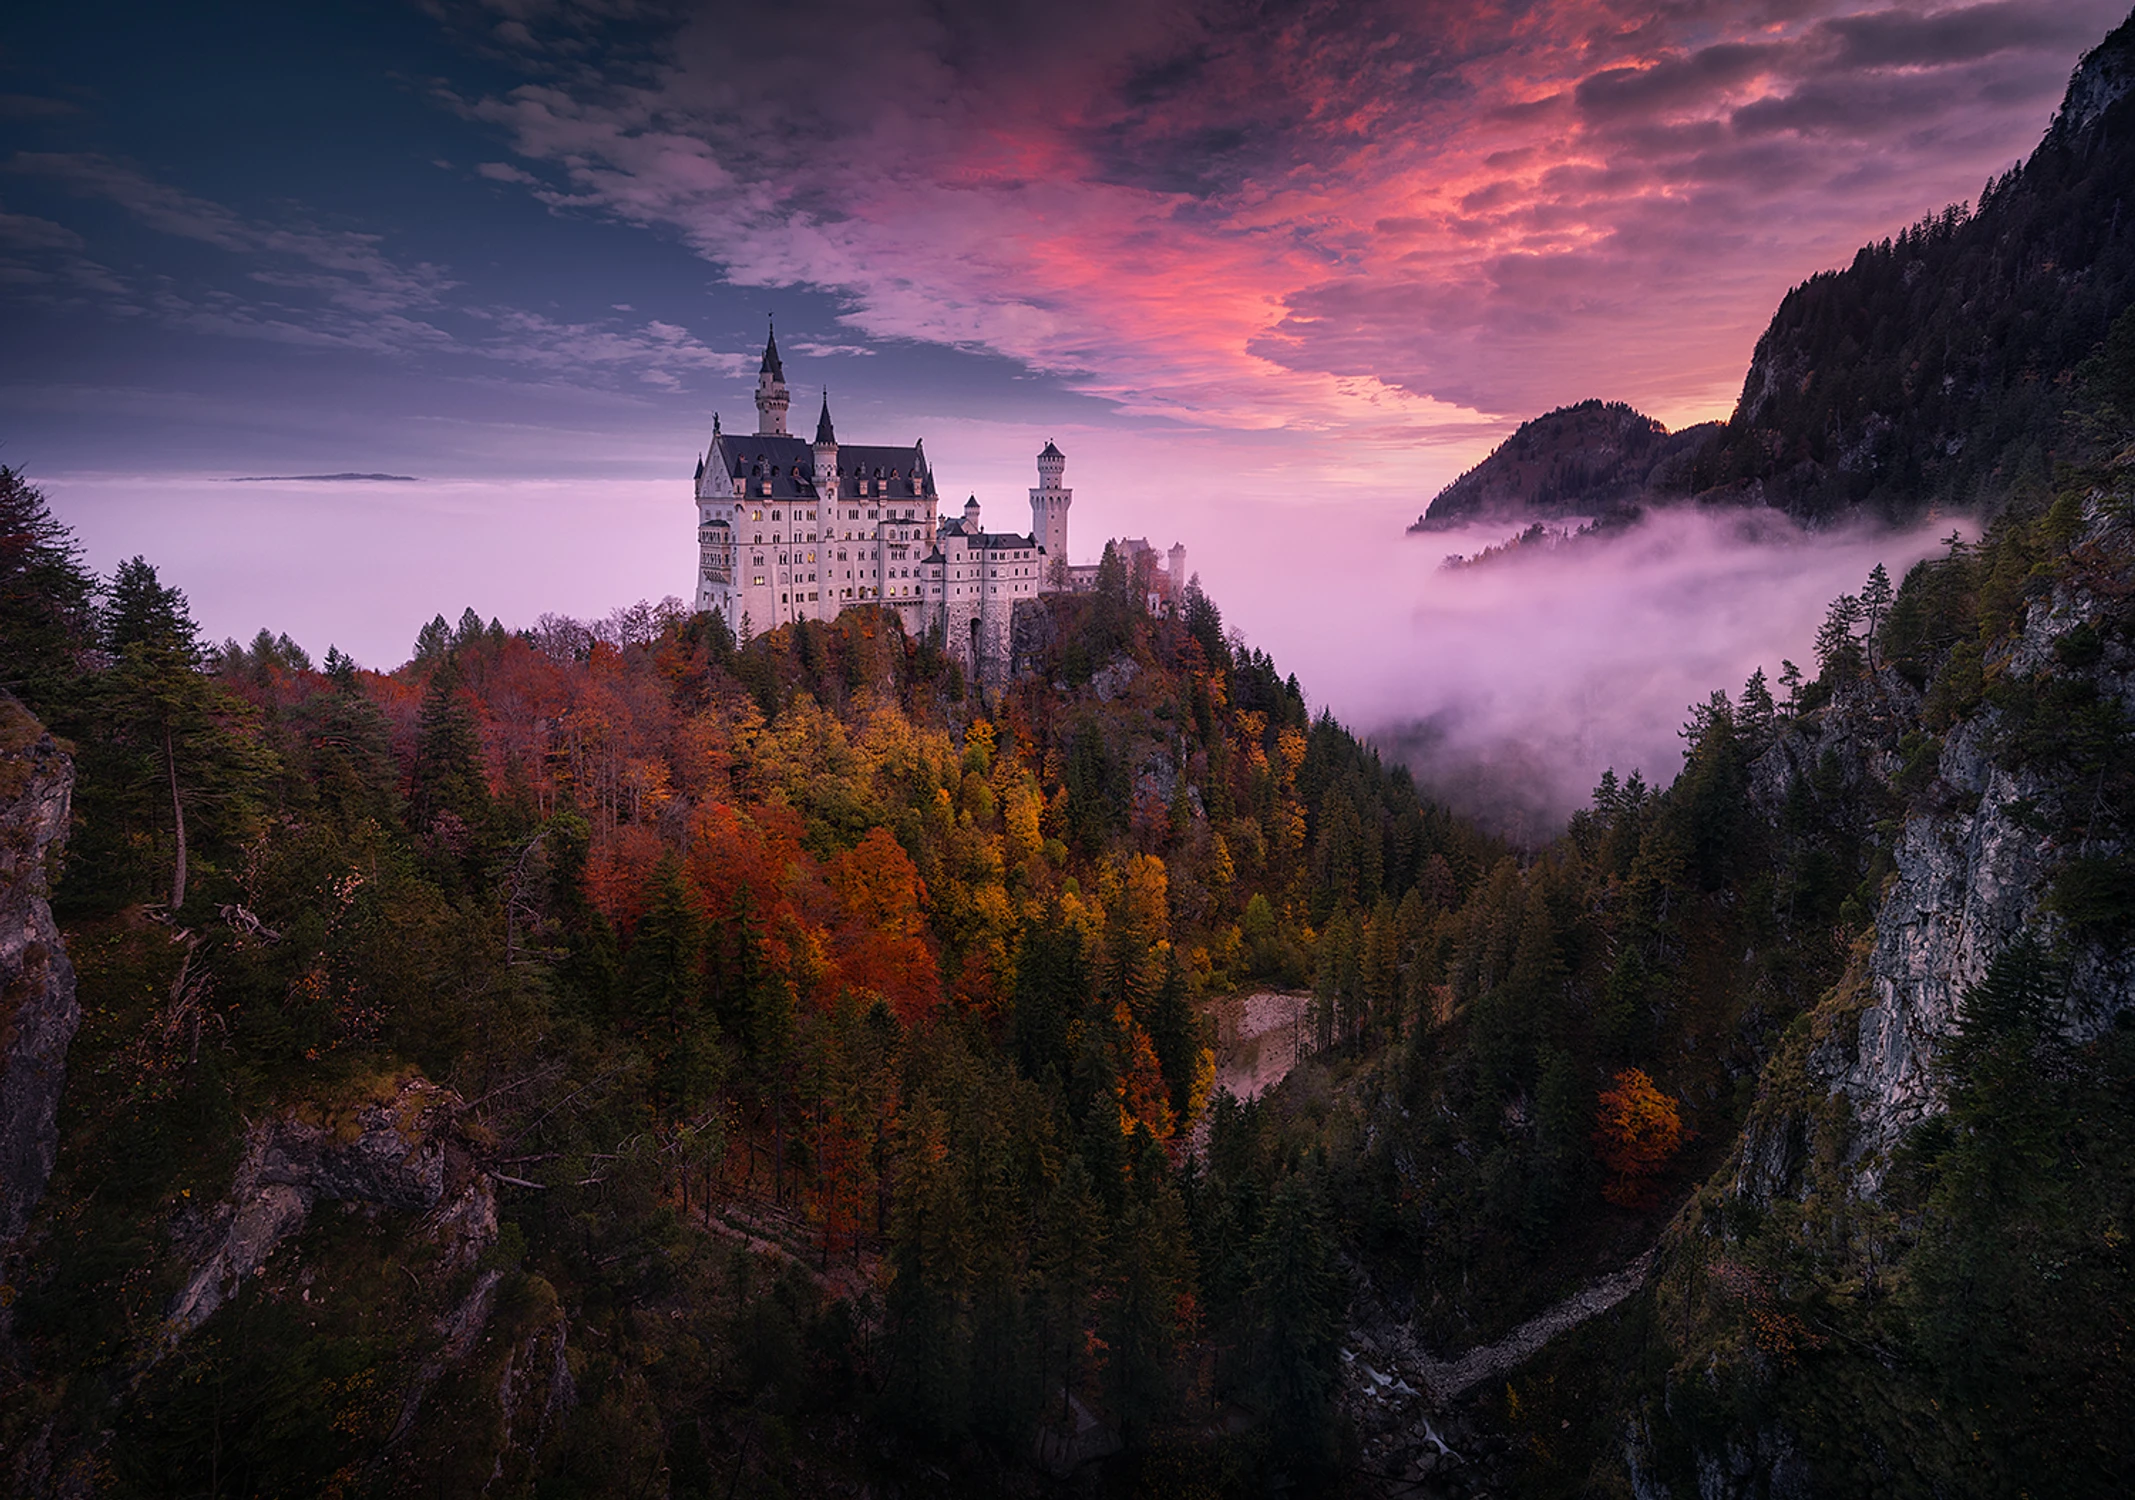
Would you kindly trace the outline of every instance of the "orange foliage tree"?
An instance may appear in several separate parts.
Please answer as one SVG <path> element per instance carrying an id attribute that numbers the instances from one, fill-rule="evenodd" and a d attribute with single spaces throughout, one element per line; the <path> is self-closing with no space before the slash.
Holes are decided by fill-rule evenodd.
<path id="1" fill-rule="evenodd" d="M 1599 1158 L 1610 1174 L 1603 1193 L 1612 1203 L 1636 1207 L 1650 1200 L 1651 1180 L 1674 1154 L 1682 1141 L 1682 1125 L 1676 1102 L 1658 1090 L 1644 1070 L 1628 1069 L 1616 1074 L 1611 1087 L 1599 1094 L 1594 1141 Z"/>

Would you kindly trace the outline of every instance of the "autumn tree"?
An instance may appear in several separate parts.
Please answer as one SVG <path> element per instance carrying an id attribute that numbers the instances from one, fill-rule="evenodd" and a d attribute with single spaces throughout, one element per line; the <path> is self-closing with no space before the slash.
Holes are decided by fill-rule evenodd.
<path id="1" fill-rule="evenodd" d="M 1616 1073 L 1611 1086 L 1598 1096 L 1593 1139 L 1597 1155 L 1610 1176 L 1603 1193 L 1611 1202 L 1624 1206 L 1640 1206 L 1650 1201 L 1653 1179 L 1678 1150 L 1684 1132 L 1675 1100 L 1660 1092 L 1645 1071 L 1634 1068 Z"/>

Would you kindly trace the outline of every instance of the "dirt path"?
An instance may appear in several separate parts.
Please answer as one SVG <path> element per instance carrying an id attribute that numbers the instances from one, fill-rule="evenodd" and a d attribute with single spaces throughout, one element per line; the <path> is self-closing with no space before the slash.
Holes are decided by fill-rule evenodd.
<path id="1" fill-rule="evenodd" d="M 1509 1373 L 1557 1336 L 1614 1307 L 1642 1285 L 1654 1265 L 1660 1245 L 1656 1244 L 1620 1271 L 1596 1279 L 1576 1293 L 1524 1323 L 1496 1343 L 1476 1348 L 1452 1360 L 1439 1360 L 1414 1349 L 1415 1372 L 1439 1402 L 1450 1401 L 1478 1385 Z"/>

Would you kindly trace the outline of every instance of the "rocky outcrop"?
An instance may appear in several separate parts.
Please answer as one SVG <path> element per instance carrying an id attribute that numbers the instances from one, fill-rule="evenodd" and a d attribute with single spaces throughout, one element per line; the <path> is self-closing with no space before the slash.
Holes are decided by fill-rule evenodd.
<path id="1" fill-rule="evenodd" d="M 70 756 L 14 698 L 0 692 L 0 1249 L 20 1235 L 41 1196 L 56 1159 L 58 1106 L 64 1082 L 66 1055 L 80 1020 L 73 970 L 49 907 L 51 877 L 69 824 L 73 769 Z"/>
<path id="2" fill-rule="evenodd" d="M 1914 799 L 1894 839 L 1893 874 L 1884 887 L 1871 941 L 1811 1023 L 1794 1096 L 1759 1106 L 1745 1132 L 1736 1187 L 1758 1201 L 1792 1190 L 1808 1133 L 1807 1116 L 1842 1104 L 1849 1117 L 1842 1159 L 1858 1192 L 1874 1196 L 1898 1141 L 1938 1106 L 1933 1058 L 1956 1031 L 1961 1001 L 2007 942 L 2026 930 L 2052 943 L 2067 961 L 2063 1029 L 2073 1041 L 2095 1036 L 2135 1002 L 2135 954 L 2071 934 L 2047 900 L 2054 878 L 2072 852 L 2049 831 L 2091 822 L 2064 800 L 2088 795 L 2051 767 L 2022 764 L 2005 751 L 2009 725 L 2003 711 L 1987 705 L 1951 728 L 1940 749 L 1935 783 Z M 2098 576 L 2062 585 L 2029 608 L 2022 632 L 1989 672 L 2011 683 L 2049 672 L 2069 672 L 2055 645 L 2086 625 L 2101 641 L 2096 659 L 2084 667 L 2101 696 L 2135 716 L 2135 648 L 2109 626 L 2112 613 L 2135 579 Z M 1901 683 L 1888 681 L 1847 694 L 1808 733 L 1788 736 L 1760 761 L 1754 783 L 1765 807 L 1786 777 L 1809 774 L 1825 749 L 1854 788 L 1888 781 L 1898 766 L 1896 727 L 1913 717 Z M 2125 852 L 2093 832 L 2082 851 L 2094 857 Z M 2111 522 L 2099 521 L 2090 540 L 2105 543 Z M 2131 555 L 2124 538 L 2099 555 Z"/>
<path id="3" fill-rule="evenodd" d="M 495 1237 L 497 1228 L 493 1182 L 479 1169 L 459 1127 L 464 1106 L 455 1093 L 411 1076 L 337 1118 L 322 1119 L 299 1109 L 251 1128 L 230 1191 L 192 1235 L 194 1269 L 167 1312 L 167 1337 L 180 1338 L 212 1316 L 284 1241 L 301 1229 L 316 1203 L 326 1200 L 429 1215 L 428 1232 L 444 1247 L 449 1268 L 468 1266 Z"/>

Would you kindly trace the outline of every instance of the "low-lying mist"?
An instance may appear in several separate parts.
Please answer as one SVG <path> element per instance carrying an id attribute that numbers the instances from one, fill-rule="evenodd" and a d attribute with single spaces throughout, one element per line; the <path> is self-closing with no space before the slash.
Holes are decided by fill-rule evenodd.
<path id="1" fill-rule="evenodd" d="M 1658 511 L 1629 531 L 1449 571 L 1440 562 L 1505 540 L 1505 525 L 1341 549 L 1324 592 L 1245 612 L 1245 628 L 1341 719 L 1414 771 L 1425 789 L 1516 840 L 1538 840 L 1554 834 L 1607 768 L 1668 784 L 1682 764 L 1681 725 L 1716 687 L 1734 695 L 1760 665 L 1775 684 L 1785 657 L 1814 677 L 1813 636 L 1831 599 L 1857 590 L 1878 561 L 1897 582 L 1917 559 L 1937 552 L 1952 523 L 1908 533 L 1863 529 L 1807 532 L 1771 512 Z"/>

